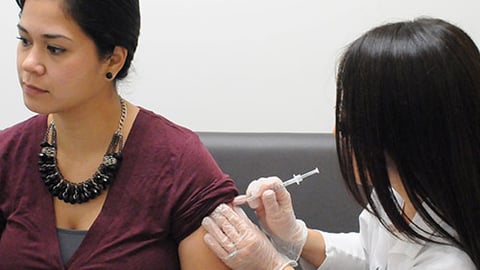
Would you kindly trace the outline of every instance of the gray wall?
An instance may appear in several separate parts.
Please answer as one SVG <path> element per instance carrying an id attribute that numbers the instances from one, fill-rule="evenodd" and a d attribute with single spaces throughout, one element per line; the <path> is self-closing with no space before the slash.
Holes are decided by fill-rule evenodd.
<path id="1" fill-rule="evenodd" d="M 334 86 L 335 64 L 344 46 L 366 30 L 381 23 L 413 18 L 422 15 L 442 17 L 458 25 L 468 32 L 478 44 L 480 37 L 480 24 L 477 19 L 480 2 L 476 0 L 449 1 L 445 0 L 339 0 L 333 1 L 305 0 L 141 0 L 143 26 L 138 51 L 134 64 L 135 69 L 127 82 L 121 85 L 121 92 L 124 97 L 135 103 L 164 115 L 178 123 L 199 131 L 330 132 L 333 128 L 335 91 Z M 18 10 L 14 0 L 2 0 L 0 4 L 0 35 L 2 47 L 0 51 L 2 82 L 2 97 L 0 101 L 0 130 L 33 114 L 24 108 L 15 70 L 16 28 Z"/>

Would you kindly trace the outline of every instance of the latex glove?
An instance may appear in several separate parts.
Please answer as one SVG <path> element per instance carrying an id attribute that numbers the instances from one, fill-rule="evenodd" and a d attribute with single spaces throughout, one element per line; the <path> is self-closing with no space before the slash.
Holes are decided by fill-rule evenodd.
<path id="1" fill-rule="evenodd" d="M 205 242 L 216 255 L 230 268 L 236 270 L 249 270 L 254 269 L 277 270 L 283 269 L 289 265 L 296 266 L 296 262 L 290 260 L 278 252 L 263 232 L 254 224 L 248 218 L 241 208 L 237 207 L 233 209 L 223 203 L 215 209 L 213 213 L 202 221 L 202 226 L 206 229 L 207 233 L 204 237 Z"/>
<path id="2" fill-rule="evenodd" d="M 305 224 L 303 221 L 296 219 L 293 208 L 290 194 L 282 184 L 282 180 L 277 177 L 270 177 L 259 179 L 251 182 L 248 187 L 246 193 L 247 202 L 250 207 L 255 210 L 261 225 L 265 231 L 271 238 L 272 242 L 279 251 L 286 255 L 289 259 L 297 261 L 299 258 L 306 241 L 308 232 Z M 233 205 L 238 204 L 246 198 L 240 196 L 234 199 Z"/>

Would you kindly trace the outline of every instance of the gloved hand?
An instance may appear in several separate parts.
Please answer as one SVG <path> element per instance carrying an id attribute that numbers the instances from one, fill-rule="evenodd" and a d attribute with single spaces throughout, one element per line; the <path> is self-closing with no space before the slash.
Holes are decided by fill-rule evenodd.
<path id="1" fill-rule="evenodd" d="M 239 204 L 247 198 L 247 202 L 251 208 L 255 210 L 262 227 L 271 238 L 274 245 L 280 252 L 284 254 L 290 259 L 296 261 L 299 259 L 307 238 L 307 228 L 303 221 L 296 219 L 293 208 L 290 194 L 282 184 L 282 181 L 277 177 L 270 177 L 266 178 L 261 178 L 250 183 L 246 192 L 246 197 L 237 196 L 232 204 Z"/>
<path id="2" fill-rule="evenodd" d="M 222 204 L 216 208 L 210 216 L 205 218 L 202 223 L 207 232 L 204 238 L 205 242 L 220 259 L 230 268 L 236 270 L 249 270 L 253 269 L 276 270 L 284 269 L 288 264 L 296 266 L 296 262 L 291 261 L 276 250 L 263 232 L 261 232 L 257 226 L 251 222 L 241 208 L 237 207 L 233 209 L 226 205 Z"/>

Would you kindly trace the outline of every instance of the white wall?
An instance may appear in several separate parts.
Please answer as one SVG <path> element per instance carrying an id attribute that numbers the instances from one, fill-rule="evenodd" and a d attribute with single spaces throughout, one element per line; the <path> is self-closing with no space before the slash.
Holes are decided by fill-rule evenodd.
<path id="1" fill-rule="evenodd" d="M 142 0 L 141 4 L 142 12 L 142 31 L 138 51 L 134 63 L 135 69 L 127 82 L 121 85 L 121 94 L 132 102 L 155 111 L 178 123 L 198 131 L 257 131 L 300 132 L 330 132 L 333 127 L 335 92 L 334 78 L 336 62 L 344 46 L 368 29 L 381 23 L 409 19 L 422 15 L 440 17 L 461 26 L 480 45 L 480 24 L 478 18 L 480 0 L 337 0 L 333 1 L 311 0 Z M 0 37 L 2 49 L 0 53 L 0 68 L 3 86 L 0 102 L 0 130 L 33 114 L 24 108 L 16 77 L 15 63 L 17 8 L 14 0 L 2 0 L 0 4 Z"/>

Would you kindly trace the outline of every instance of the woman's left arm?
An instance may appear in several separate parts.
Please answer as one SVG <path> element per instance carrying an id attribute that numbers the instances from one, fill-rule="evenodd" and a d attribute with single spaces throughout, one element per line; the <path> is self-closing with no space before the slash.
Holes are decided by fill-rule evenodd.
<path id="1" fill-rule="evenodd" d="M 178 249 L 181 267 L 182 270 L 201 269 L 212 269 L 216 270 L 225 269 L 229 269 L 210 249 L 205 243 L 203 238 L 206 233 L 205 229 L 203 227 L 199 227 L 199 228 L 187 237 L 181 241 Z"/>

